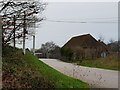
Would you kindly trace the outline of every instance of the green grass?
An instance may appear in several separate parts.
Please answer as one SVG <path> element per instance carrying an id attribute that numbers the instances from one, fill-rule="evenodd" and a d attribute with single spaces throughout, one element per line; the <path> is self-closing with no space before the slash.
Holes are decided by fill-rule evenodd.
<path id="1" fill-rule="evenodd" d="M 120 63 L 119 59 L 118 61 L 118 56 L 116 55 L 111 55 L 105 58 L 100 58 L 93 60 L 82 60 L 82 62 L 81 62 L 78 60 L 77 60 L 73 63 L 77 63 L 78 65 L 90 67 L 99 68 L 113 70 L 120 70 L 119 66 L 118 66 Z"/>
<path id="2" fill-rule="evenodd" d="M 29 52 L 28 52 L 24 55 L 22 54 L 22 50 L 11 48 L 13 47 L 6 47 L 4 48 L 3 49 L 3 88 L 89 88 L 89 85 L 81 81 L 65 75 L 59 72 L 45 64 L 39 60 Z"/>

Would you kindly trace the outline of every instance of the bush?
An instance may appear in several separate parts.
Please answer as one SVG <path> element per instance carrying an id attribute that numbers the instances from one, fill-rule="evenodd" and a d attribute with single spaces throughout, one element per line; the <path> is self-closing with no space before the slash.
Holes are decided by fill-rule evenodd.
<path id="1" fill-rule="evenodd" d="M 70 60 L 71 61 L 73 57 L 73 51 L 69 48 L 61 48 L 61 50 L 60 51 L 62 56 L 64 60 Z"/>

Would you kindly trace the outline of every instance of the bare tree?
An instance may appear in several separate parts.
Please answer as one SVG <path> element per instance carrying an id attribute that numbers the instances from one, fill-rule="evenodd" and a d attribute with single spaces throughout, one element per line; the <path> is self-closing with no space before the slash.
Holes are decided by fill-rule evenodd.
<path id="1" fill-rule="evenodd" d="M 100 34 L 99 37 L 98 41 L 99 40 L 100 41 L 104 41 L 104 36 Z"/>
<path id="2" fill-rule="evenodd" d="M 109 43 L 114 43 L 115 41 L 112 37 L 109 41 Z"/>
<path id="3" fill-rule="evenodd" d="M 50 51 L 51 51 L 55 50 L 58 46 L 52 41 L 50 42 L 46 42 L 46 43 L 41 45 L 41 47 L 38 51 L 42 52 L 42 53 L 46 54 L 46 55 L 48 59 L 49 55 Z"/>
<path id="4" fill-rule="evenodd" d="M 2 30 L 2 34 L 3 44 L 11 43 L 11 41 L 15 38 L 21 39 L 19 38 L 23 37 L 24 34 L 22 33 L 28 34 L 27 30 L 26 29 L 24 33 L 23 31 L 23 27 L 26 28 L 24 27 L 25 25 L 27 29 L 27 27 L 32 27 L 32 24 L 43 20 L 44 19 L 35 17 L 34 13 L 35 14 L 41 14 L 44 9 L 45 9 L 46 3 L 42 3 L 38 1 L 22 1 L 22 2 L 11 0 L 4 0 L 0 2 L 0 15 L 2 18 L 2 25 L 3 23 Z"/>

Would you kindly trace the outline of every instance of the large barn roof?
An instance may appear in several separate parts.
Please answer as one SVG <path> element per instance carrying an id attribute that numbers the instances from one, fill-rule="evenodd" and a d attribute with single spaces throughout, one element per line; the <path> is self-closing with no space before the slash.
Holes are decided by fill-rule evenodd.
<path id="1" fill-rule="evenodd" d="M 90 48 L 96 48 L 101 47 L 105 49 L 107 49 L 107 45 L 103 42 L 100 42 L 96 40 L 93 36 L 89 34 L 86 34 L 84 35 L 73 37 L 62 47 L 69 48 L 73 49 L 78 47 L 87 48 L 85 47 Z"/>

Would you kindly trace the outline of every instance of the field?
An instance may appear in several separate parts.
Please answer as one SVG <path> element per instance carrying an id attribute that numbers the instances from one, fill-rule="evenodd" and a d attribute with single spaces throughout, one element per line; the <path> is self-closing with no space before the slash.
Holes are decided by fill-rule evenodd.
<path id="1" fill-rule="evenodd" d="M 114 70 L 120 70 L 119 66 L 120 62 L 120 60 L 118 58 L 118 54 L 113 54 L 111 55 L 110 55 L 105 58 L 100 58 L 92 60 L 88 59 L 90 60 L 82 60 L 82 62 L 79 60 L 77 60 L 73 63 L 77 63 L 78 65 L 90 67 L 100 68 Z"/>
<path id="2" fill-rule="evenodd" d="M 2 69 L 3 77 L 2 75 L 3 88 L 89 88 L 89 85 L 81 81 L 67 76 L 59 72 L 45 64 L 37 59 L 37 57 L 33 56 L 28 50 L 25 55 L 23 55 L 22 50 L 8 46 L 3 48 L 3 60 L 2 58 L 3 64 Z"/>

